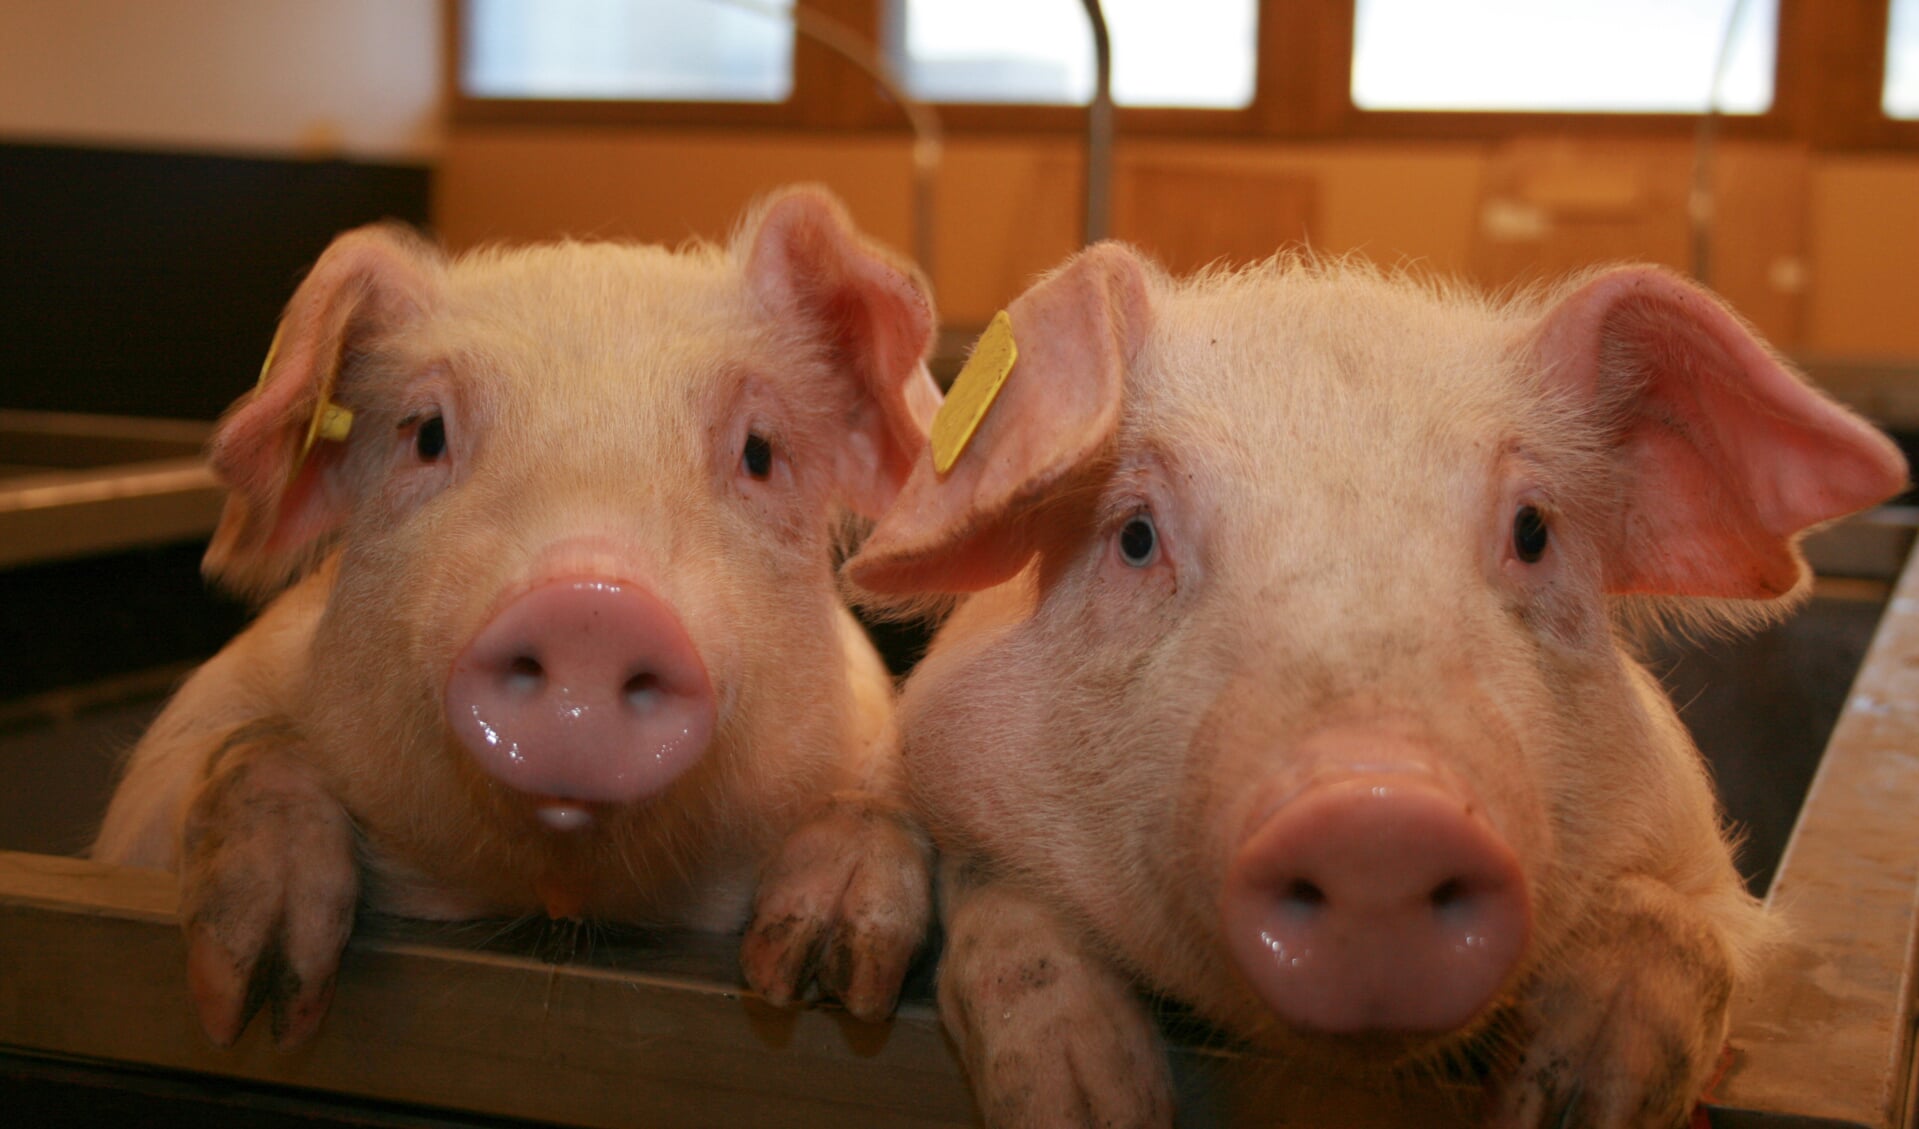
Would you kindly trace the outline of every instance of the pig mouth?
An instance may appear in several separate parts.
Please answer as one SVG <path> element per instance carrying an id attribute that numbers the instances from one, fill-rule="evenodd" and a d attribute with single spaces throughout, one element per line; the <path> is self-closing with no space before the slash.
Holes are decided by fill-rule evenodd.
<path id="1" fill-rule="evenodd" d="M 528 796 L 533 815 L 539 824 L 552 832 L 567 833 L 587 830 L 602 822 L 610 805 L 593 801 L 579 800 L 556 796 Z"/>
<path id="2" fill-rule="evenodd" d="M 1344 1077 L 1376 1080 L 1384 1084 L 1446 1082 L 1468 1087 L 1481 1085 L 1497 1073 L 1503 1060 L 1501 1050 L 1518 1042 L 1518 1022 L 1511 998 L 1502 997 L 1460 1028 L 1449 1031 L 1312 1032 L 1295 1030 L 1276 1017 L 1267 1017 L 1249 1041 L 1271 1055 Z"/>

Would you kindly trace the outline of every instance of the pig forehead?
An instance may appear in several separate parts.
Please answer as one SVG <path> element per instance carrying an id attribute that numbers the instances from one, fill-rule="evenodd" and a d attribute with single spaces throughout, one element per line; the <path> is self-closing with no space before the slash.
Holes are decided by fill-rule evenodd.
<path id="1" fill-rule="evenodd" d="M 705 248 L 673 253 L 657 247 L 608 244 L 560 244 L 507 252 L 480 253 L 458 261 L 449 269 L 435 320 L 437 343 L 454 349 L 480 347 L 507 354 L 530 353 L 555 359 L 611 360 L 627 367 L 645 367 L 649 361 L 684 360 L 686 355 L 711 354 L 727 346 L 752 348 L 767 326 L 725 255 Z"/>
<path id="2" fill-rule="evenodd" d="M 1180 460 L 1259 488 L 1263 482 L 1294 491 L 1314 479 L 1347 484 L 1363 480 L 1439 485 L 1437 471 L 1489 466 L 1498 449 L 1522 436 L 1539 392 L 1517 359 L 1523 320 L 1481 301 L 1378 275 L 1299 270 L 1201 281 L 1157 295 L 1154 326 L 1128 375 L 1126 426 L 1137 437 L 1169 447 Z"/>

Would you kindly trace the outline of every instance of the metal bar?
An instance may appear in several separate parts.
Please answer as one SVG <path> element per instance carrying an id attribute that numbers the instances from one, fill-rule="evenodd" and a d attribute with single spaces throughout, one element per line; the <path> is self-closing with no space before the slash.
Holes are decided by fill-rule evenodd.
<path id="1" fill-rule="evenodd" d="M 1095 90 L 1088 108 L 1084 232 L 1084 242 L 1088 245 L 1107 238 L 1111 231 L 1112 151 L 1115 131 L 1114 110 L 1111 92 L 1111 49 L 1107 26 L 1100 0 L 1083 0 L 1094 43 L 1095 57 Z"/>

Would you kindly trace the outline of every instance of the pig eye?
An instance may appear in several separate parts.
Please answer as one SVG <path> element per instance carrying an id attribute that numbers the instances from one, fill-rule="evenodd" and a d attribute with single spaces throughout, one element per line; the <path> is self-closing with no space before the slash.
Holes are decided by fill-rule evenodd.
<path id="1" fill-rule="evenodd" d="M 755 433 L 749 433 L 746 438 L 741 458 L 741 466 L 753 479 L 764 480 L 771 474 L 773 453 L 771 444 L 767 439 Z"/>
<path id="2" fill-rule="evenodd" d="M 1513 543 L 1516 554 L 1520 560 L 1528 564 L 1539 562 L 1548 546 L 1548 527 L 1545 517 L 1537 507 L 1529 505 L 1519 507 L 1513 522 Z"/>
<path id="3" fill-rule="evenodd" d="M 1150 565 L 1156 557 L 1157 541 L 1156 528 L 1149 515 L 1141 513 L 1128 520 L 1118 534 L 1117 543 L 1120 556 L 1129 566 L 1140 568 Z"/>
<path id="4" fill-rule="evenodd" d="M 439 416 L 431 416 L 420 423 L 415 438 L 416 452 L 422 461 L 431 462 L 437 460 L 446 450 L 446 434 L 444 420 Z"/>

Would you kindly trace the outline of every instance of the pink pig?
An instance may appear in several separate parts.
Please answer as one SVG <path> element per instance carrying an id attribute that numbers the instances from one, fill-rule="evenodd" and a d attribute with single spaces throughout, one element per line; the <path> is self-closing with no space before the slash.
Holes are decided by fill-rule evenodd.
<path id="1" fill-rule="evenodd" d="M 1496 1126 L 1659 1126 L 1678 1124 L 1716 1068 L 1732 995 L 1768 936 L 1769 921 L 1741 886 L 1699 754 L 1654 679 L 1630 655 L 1631 628 L 1667 618 L 1705 627 L 1776 616 L 1807 586 L 1798 535 L 1898 491 L 1907 469 L 1889 441 L 1806 386 L 1713 297 L 1656 268 L 1612 269 L 1545 296 L 1503 304 L 1350 265 L 1287 260 L 1178 282 L 1118 244 L 1087 249 L 1009 307 L 1019 360 L 947 474 L 923 456 L 894 506 L 847 568 L 853 582 L 887 599 L 969 592 L 902 693 L 900 720 L 913 792 L 943 855 L 941 1009 L 992 1126 L 1166 1125 L 1173 1119 L 1165 1061 L 1136 987 L 1184 1002 L 1222 1030 L 1289 1061 L 1417 1079 L 1446 1062 L 1489 1062 L 1485 1119 Z"/>
<path id="2" fill-rule="evenodd" d="M 283 1046 L 311 1037 L 324 1014 L 356 908 L 442 920 L 540 913 L 733 931 L 752 920 L 741 954 L 748 983 L 780 1005 L 819 985 L 869 1020 L 887 1015 L 930 912 L 929 848 L 905 808 L 889 675 L 838 597 L 832 566 L 841 510 L 877 515 L 907 476 L 939 397 L 922 364 L 934 317 L 917 274 L 857 236 L 835 200 L 797 189 L 756 209 L 728 248 L 567 243 L 446 258 L 404 230 L 369 227 L 338 238 L 293 297 L 261 388 L 238 403 L 217 430 L 210 457 L 232 491 L 205 564 L 211 576 L 242 593 L 279 594 L 250 628 L 188 680 L 135 749 L 93 852 L 104 861 L 178 869 L 193 996 L 210 1037 L 231 1043 L 264 997 Z M 302 446 L 327 399 L 353 414 L 345 440 Z"/>

